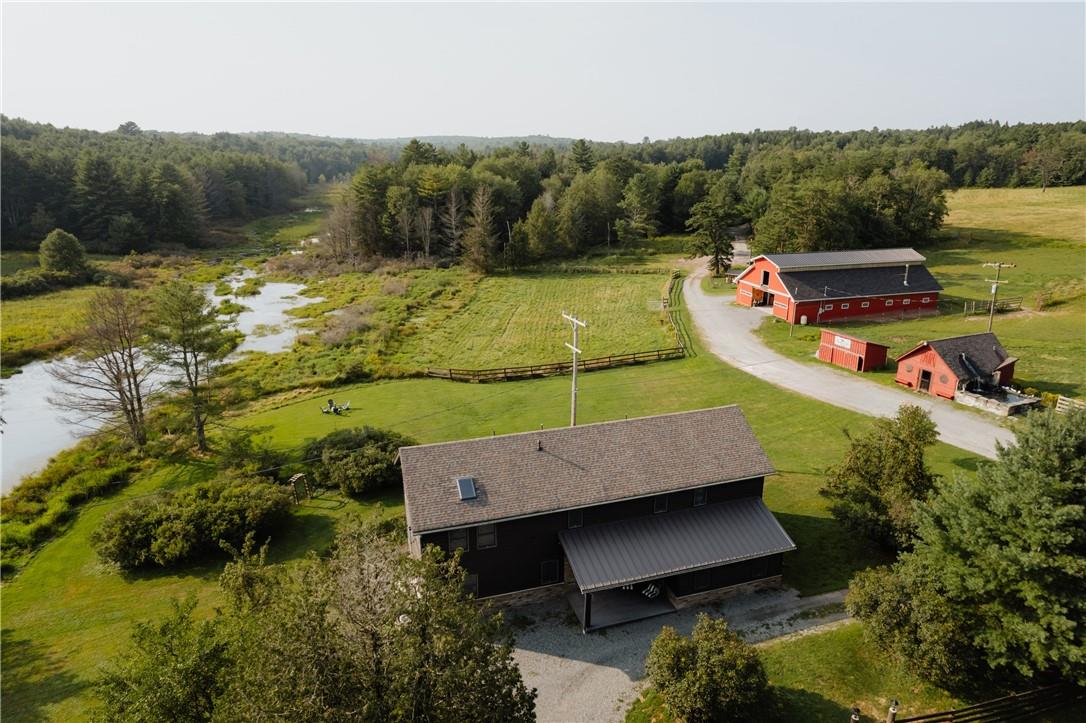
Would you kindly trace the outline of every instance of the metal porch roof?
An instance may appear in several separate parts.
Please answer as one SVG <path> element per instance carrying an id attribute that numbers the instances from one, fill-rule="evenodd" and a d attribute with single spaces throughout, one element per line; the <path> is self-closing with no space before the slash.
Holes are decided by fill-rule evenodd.
<path id="1" fill-rule="evenodd" d="M 751 497 L 668 513 L 561 531 L 559 537 L 582 593 L 594 592 L 689 571 L 717 566 L 794 550 L 795 544 L 760 498 Z"/>

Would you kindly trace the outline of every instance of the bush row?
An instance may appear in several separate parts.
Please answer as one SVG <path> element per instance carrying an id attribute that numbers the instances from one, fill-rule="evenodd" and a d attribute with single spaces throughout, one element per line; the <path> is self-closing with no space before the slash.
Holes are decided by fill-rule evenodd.
<path id="1" fill-rule="evenodd" d="M 0 514 L 4 557 L 2 570 L 5 575 L 15 571 L 33 549 L 52 537 L 73 517 L 80 506 L 90 500 L 101 497 L 125 485 L 136 468 L 136 464 L 117 449 L 89 449 L 84 445 L 58 454 L 42 472 L 26 479 L 5 496 L 0 504 Z"/>
<path id="2" fill-rule="evenodd" d="M 52 271 L 30 268 L 32 269 L 22 269 L 11 275 L 0 278 L 0 294 L 5 300 L 42 294 L 91 283 L 109 286 L 127 286 L 131 281 L 122 275 L 98 269 L 91 269 L 83 273 L 75 273 L 63 271 Z"/>
<path id="3" fill-rule="evenodd" d="M 91 542 L 101 558 L 128 570 L 155 566 L 170 567 L 218 552 L 223 542 L 239 547 L 250 532 L 260 539 L 282 526 L 290 516 L 291 496 L 287 487 L 251 479 L 221 479 L 194 485 L 176 493 L 166 493 L 133 501 L 112 512 L 91 536 Z"/>

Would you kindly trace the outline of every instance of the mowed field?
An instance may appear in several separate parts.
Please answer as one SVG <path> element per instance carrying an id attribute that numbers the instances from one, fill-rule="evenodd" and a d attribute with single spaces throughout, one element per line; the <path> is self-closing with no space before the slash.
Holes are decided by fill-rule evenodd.
<path id="1" fill-rule="evenodd" d="M 513 276 L 488 276 L 479 281 L 470 300 L 457 314 L 405 340 L 394 359 L 422 367 L 485 368 L 543 363 L 564 360 L 571 354 L 563 343 L 571 341 L 570 324 L 562 318 L 562 312 L 571 312 L 589 324 L 580 334 L 579 344 L 585 358 L 675 346 L 675 339 L 661 311 L 661 300 L 669 277 L 665 274 L 594 274 L 542 273 Z"/>
<path id="2" fill-rule="evenodd" d="M 1074 397 L 1086 397 L 1086 258 L 1086 187 L 1048 189 L 1043 195 L 1038 189 L 970 189 L 951 193 L 948 223 L 937 243 L 919 250 L 928 258 L 927 266 L 945 288 L 939 316 L 895 322 L 853 322 L 833 326 L 854 335 L 889 345 L 891 356 L 900 355 L 921 341 L 986 331 L 987 316 L 963 316 L 962 305 L 964 299 L 982 300 L 988 298 L 994 269 L 982 266 L 985 261 L 1002 261 L 1016 266 L 1002 271 L 1000 297 L 1024 297 L 1023 311 L 995 315 L 993 331 L 1011 355 L 1019 357 L 1015 381 L 1018 386 Z M 790 339 L 788 325 L 768 319 L 759 330 L 765 342 L 781 353 L 813 363 L 820 331 L 814 327 L 795 327 Z M 893 385 L 894 363 L 888 369 L 868 375 L 875 380 Z M 1041 309 L 1041 294 L 1049 300 Z"/>

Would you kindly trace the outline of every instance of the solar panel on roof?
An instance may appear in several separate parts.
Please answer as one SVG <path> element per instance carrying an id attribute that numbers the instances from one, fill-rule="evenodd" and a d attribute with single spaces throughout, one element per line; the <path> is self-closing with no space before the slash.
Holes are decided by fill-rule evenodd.
<path id="1" fill-rule="evenodd" d="M 477 491 L 475 485 L 475 479 L 472 477 L 461 477 L 457 479 L 458 492 L 460 501 L 461 500 L 477 499 Z"/>

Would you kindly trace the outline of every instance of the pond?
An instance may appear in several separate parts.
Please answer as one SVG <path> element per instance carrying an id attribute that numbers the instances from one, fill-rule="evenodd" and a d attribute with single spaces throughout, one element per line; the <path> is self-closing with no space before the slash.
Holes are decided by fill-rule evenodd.
<path id="1" fill-rule="evenodd" d="M 64 420 L 71 415 L 48 404 L 48 397 L 62 397 L 72 390 L 51 377 L 48 370 L 55 362 L 39 361 L 25 365 L 18 374 L 0 381 L 0 416 L 4 420 L 0 432 L 0 456 L 3 460 L 0 487 L 5 494 L 16 486 L 26 475 L 39 471 L 54 454 L 73 445 L 81 434 L 94 430 L 88 427 L 76 427 Z M 248 308 L 237 316 L 237 327 L 245 336 L 232 358 L 251 352 L 275 353 L 289 350 L 298 334 L 297 319 L 285 313 L 290 309 L 321 300 L 317 298 L 297 296 L 305 288 L 301 284 L 270 282 L 260 287 L 258 295 L 214 297 L 216 304 L 226 298 Z M 235 290 L 247 279 L 255 275 L 251 270 L 230 276 L 227 280 Z M 213 287 L 208 285 L 208 295 Z"/>

